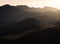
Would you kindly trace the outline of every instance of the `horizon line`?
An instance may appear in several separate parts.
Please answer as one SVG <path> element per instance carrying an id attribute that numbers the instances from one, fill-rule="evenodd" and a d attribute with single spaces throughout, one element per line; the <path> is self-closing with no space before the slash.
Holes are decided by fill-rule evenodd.
<path id="1" fill-rule="evenodd" d="M 18 5 L 6 4 L 2 4 L 4 5 L 0 5 L 0 7 L 7 5 L 12 6 L 26 6 L 30 8 L 43 8 L 47 7 L 51 8 L 60 9 L 60 8 L 50 7 L 52 6 L 45 6 L 43 7 L 39 6 L 41 7 L 37 7 L 29 6 L 24 4 Z"/>

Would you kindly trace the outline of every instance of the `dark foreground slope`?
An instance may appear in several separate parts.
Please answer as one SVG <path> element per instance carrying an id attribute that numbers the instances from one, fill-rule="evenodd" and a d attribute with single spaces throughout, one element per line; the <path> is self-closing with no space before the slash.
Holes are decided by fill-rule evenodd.
<path id="1" fill-rule="evenodd" d="M 28 43 L 32 44 L 30 43 L 37 44 L 55 44 L 56 42 L 56 44 L 60 43 L 60 26 L 58 29 L 58 27 L 60 24 L 59 25 L 60 21 L 58 24 L 57 22 L 55 27 L 51 27 L 42 29 L 43 28 L 36 30 L 38 29 L 33 29 L 26 31 L 22 33 L 18 33 L 10 36 L 6 36 L 2 37 L 4 39 L 0 39 L 1 41 L 1 43 L 6 44 L 19 44 L 23 43 L 23 44 L 27 43 L 30 44 Z"/>
<path id="2" fill-rule="evenodd" d="M 14 37 L 11 39 L 7 38 L 9 39 L 2 39 L 0 43 L 5 44 L 19 44 L 23 43 L 23 44 L 27 43 L 30 44 L 28 43 L 32 44 L 30 43 L 37 44 L 55 44 L 56 42 L 56 44 L 60 43 L 60 30 L 52 28 L 48 28 L 46 29 L 42 30 L 44 31 L 37 30 L 39 31 L 30 31 L 30 33 L 28 32 L 22 33 L 25 35 L 21 37 L 20 36 L 22 35 L 19 36 L 21 38 L 14 39 L 12 39 L 16 37 Z M 19 35 L 15 36 L 17 37 Z M 16 35 L 16 34 L 15 33 L 15 35 Z"/>

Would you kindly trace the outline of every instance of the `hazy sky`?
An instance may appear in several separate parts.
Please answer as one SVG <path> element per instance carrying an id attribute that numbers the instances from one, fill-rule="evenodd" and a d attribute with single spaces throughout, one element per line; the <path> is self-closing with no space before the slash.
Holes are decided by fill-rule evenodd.
<path id="1" fill-rule="evenodd" d="M 5 4 L 16 5 L 27 5 L 31 7 L 40 7 L 49 6 L 53 7 L 60 8 L 60 0 L 0 0 L 0 6 Z"/>

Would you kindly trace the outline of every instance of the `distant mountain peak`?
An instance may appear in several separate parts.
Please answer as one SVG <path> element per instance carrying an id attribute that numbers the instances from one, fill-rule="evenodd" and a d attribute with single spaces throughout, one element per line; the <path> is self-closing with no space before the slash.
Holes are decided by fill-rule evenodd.
<path id="1" fill-rule="evenodd" d="M 46 9 L 50 9 L 48 8 L 53 9 L 57 9 L 57 8 L 45 6 L 44 8 Z"/>
<path id="2" fill-rule="evenodd" d="M 43 9 L 47 11 L 50 11 L 55 12 L 59 10 L 57 8 L 45 6 Z"/>
<path id="3" fill-rule="evenodd" d="M 11 6 L 9 4 L 5 4 L 4 6 Z"/>
<path id="4" fill-rule="evenodd" d="M 6 5 L 0 6 L 0 11 L 7 11 L 8 9 L 8 11 L 15 8 L 15 7 L 8 4 L 4 4 Z"/>
<path id="5" fill-rule="evenodd" d="M 6 4 L 2 6 L 0 7 L 10 7 L 12 5 Z"/>

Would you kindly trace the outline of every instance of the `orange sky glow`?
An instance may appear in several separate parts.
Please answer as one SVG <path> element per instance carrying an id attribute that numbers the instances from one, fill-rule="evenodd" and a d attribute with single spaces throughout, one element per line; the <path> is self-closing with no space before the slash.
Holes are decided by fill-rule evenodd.
<path id="1" fill-rule="evenodd" d="M 0 6 L 5 4 L 16 5 L 26 5 L 30 7 L 41 7 L 48 6 L 60 9 L 60 0 L 0 0 Z"/>

